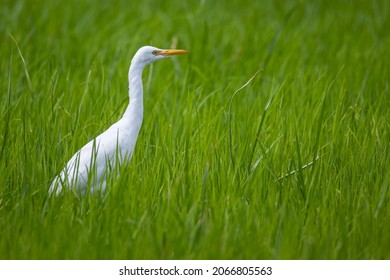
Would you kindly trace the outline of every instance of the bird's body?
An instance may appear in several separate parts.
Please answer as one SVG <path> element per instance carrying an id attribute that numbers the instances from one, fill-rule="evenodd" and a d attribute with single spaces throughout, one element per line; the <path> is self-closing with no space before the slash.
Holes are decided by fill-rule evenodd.
<path id="1" fill-rule="evenodd" d="M 117 165 L 130 160 L 137 141 L 138 134 L 142 124 L 143 118 L 143 97 L 142 74 L 144 67 L 151 63 L 160 59 L 174 55 L 187 53 L 187 51 L 181 50 L 163 50 L 153 47 L 147 46 L 139 49 L 133 58 L 130 67 L 128 76 L 129 84 L 129 94 L 130 102 L 122 118 L 117 122 L 112 125 L 104 132 L 88 143 L 77 152 L 72 157 L 61 172 L 53 181 L 49 189 L 50 193 L 60 194 L 64 187 L 69 187 L 84 193 L 89 185 L 91 191 L 100 190 L 104 190 L 106 186 L 106 179 L 109 172 L 116 169 Z"/>

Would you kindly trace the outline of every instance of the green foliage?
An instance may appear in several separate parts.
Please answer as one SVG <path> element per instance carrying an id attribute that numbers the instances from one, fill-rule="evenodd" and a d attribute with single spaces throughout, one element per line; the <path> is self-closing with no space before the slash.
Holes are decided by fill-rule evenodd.
<path id="1" fill-rule="evenodd" d="M 18 1 L 4 1 L 0 9 L 0 90 L 0 258 L 7 259 L 390 259 L 389 123 L 390 7 L 386 1 L 119 1 Z M 47 192 L 49 184 L 73 153 L 120 118 L 127 104 L 127 72 L 132 55 L 142 45 L 153 45 L 163 48 L 176 47 L 190 50 L 192 54 L 155 63 L 144 72 L 145 117 L 132 162 L 122 168 L 121 177 L 109 181 L 109 191 L 103 196 L 79 197 L 71 192 L 57 198 L 49 198 Z"/>

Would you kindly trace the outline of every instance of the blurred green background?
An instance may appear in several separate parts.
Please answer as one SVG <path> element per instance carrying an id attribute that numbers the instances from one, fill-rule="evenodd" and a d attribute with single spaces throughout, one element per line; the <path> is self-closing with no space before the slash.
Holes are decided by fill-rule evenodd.
<path id="1" fill-rule="evenodd" d="M 388 1 L 127 1 L 21 1 L 1 1 L 0 16 L 1 101 L 0 108 L 0 259 L 349 259 L 386 259 L 390 258 L 389 165 L 389 122 L 390 6 Z M 124 167 L 119 179 L 113 179 L 106 197 L 77 197 L 70 193 L 62 197 L 50 199 L 46 195 L 50 182 L 72 155 L 84 144 L 119 119 L 127 104 L 127 72 L 133 54 L 143 45 L 190 50 L 190 54 L 154 64 L 144 71 L 145 117 L 132 162 Z M 256 73 L 255 79 L 237 92 Z"/>

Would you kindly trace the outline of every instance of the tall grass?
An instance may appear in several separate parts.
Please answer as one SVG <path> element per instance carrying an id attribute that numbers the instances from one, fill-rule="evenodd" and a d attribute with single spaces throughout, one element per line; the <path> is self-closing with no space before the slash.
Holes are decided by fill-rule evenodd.
<path id="1" fill-rule="evenodd" d="M 390 259 L 389 123 L 390 7 L 385 1 L 144 1 L 137 3 L 126 1 L 19 1 L 4 1 L 0 9 L 1 102 L 0 109 L 0 258 L 7 259 L 358 259 Z M 144 77 L 145 118 L 132 162 L 121 167 L 121 177 L 110 180 L 107 193 L 103 197 L 88 195 L 81 197 L 69 192 L 58 198 L 49 198 L 47 192 L 50 182 L 74 152 L 120 117 L 127 105 L 127 72 L 132 55 L 140 46 L 149 44 L 164 48 L 175 46 L 191 50 L 190 55 L 159 62 L 145 70 Z"/>

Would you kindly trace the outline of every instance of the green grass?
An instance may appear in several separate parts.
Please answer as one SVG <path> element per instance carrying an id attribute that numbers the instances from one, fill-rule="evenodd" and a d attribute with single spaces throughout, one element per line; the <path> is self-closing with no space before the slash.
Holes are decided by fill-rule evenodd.
<path id="1" fill-rule="evenodd" d="M 3 1 L 0 7 L 0 90 L 0 259 L 390 259 L 390 192 L 389 188 L 390 102 L 389 82 L 390 48 L 390 5 L 385 1 L 241 1 L 232 1 L 101 1 Z M 177 47 L 190 50 L 192 54 L 155 63 L 144 72 L 145 117 L 132 162 L 123 167 L 119 179 L 111 179 L 106 197 L 88 195 L 80 198 L 70 193 L 49 200 L 47 190 L 51 181 L 74 152 L 121 117 L 127 104 L 127 73 L 131 57 L 140 46 L 148 44 L 167 49 L 177 41 Z M 257 77 L 237 92 L 258 70 Z"/>

